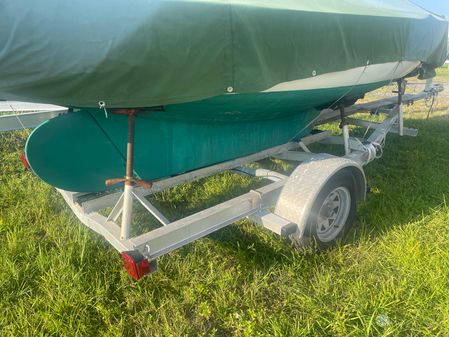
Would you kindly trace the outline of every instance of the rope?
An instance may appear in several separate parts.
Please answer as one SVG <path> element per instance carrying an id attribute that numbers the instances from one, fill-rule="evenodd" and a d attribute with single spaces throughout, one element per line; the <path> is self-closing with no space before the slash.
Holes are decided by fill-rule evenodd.
<path id="1" fill-rule="evenodd" d="M 393 71 L 392 76 L 389 82 L 386 86 L 390 86 L 393 82 L 394 81 L 396 72 L 399 66 L 402 62 L 401 60 L 400 62 L 398 62 L 394 70 Z M 373 116 L 377 116 L 376 121 L 374 121 L 374 117 L 372 120 L 376 123 L 379 119 L 379 111 L 380 107 L 377 107 L 375 112 L 374 112 Z M 367 138 L 366 137 L 370 129 L 370 127 L 368 126 L 365 131 L 363 138 Z M 387 96 L 386 92 L 383 94 L 384 98 Z M 381 155 L 382 157 L 383 153 L 382 151 L 382 155 Z M 380 144 L 375 143 L 378 145 Z M 383 151 L 383 149 L 381 150 Z"/>
<path id="2" fill-rule="evenodd" d="M 392 76 L 389 82 L 386 86 L 390 86 L 393 82 L 394 81 L 396 72 L 399 66 L 402 62 L 401 60 L 400 62 L 398 62 L 394 70 L 393 71 Z M 379 112 L 380 107 L 378 107 L 375 112 L 374 115 L 379 115 L 378 110 Z M 385 93 L 384 91 L 383 97 L 385 98 L 387 95 L 386 91 Z"/>
<path id="3" fill-rule="evenodd" d="M 18 121 L 22 128 L 22 130 L 26 130 L 26 128 L 22 122 L 19 116 L 19 115 L 14 107 L 13 107 L 9 101 L 7 101 L 8 104 L 11 109 L 11 110 L 14 114 L 14 115 Z"/>
<path id="4" fill-rule="evenodd" d="M 103 109 L 105 114 L 105 118 L 107 119 L 108 117 L 108 113 L 106 107 L 106 102 L 102 101 L 100 101 L 98 102 L 99 106 L 99 109 Z"/>
<path id="5" fill-rule="evenodd" d="M 351 88 L 344 94 L 328 107 L 329 110 L 332 106 L 334 106 L 338 103 L 349 94 L 350 94 L 355 87 L 359 84 L 369 65 L 370 63 L 368 59 L 364 68 L 355 84 L 353 84 Z"/>
<path id="6" fill-rule="evenodd" d="M 328 107 L 327 109 L 329 109 L 336 104 L 342 99 L 352 92 L 352 91 L 360 82 L 368 67 L 370 63 L 368 59 L 364 68 L 355 84 L 353 84 L 351 88 L 344 94 Z M 290 140 L 291 141 L 295 140 L 302 132 L 315 122 L 315 120 L 319 118 L 319 116 L 311 122 L 304 128 L 297 132 Z"/>
<path id="7" fill-rule="evenodd" d="M 351 87 L 351 88 L 330 105 L 329 105 L 328 109 L 334 106 L 338 103 L 353 91 L 355 87 L 359 85 L 370 64 L 369 59 L 359 76 L 357 80 Z M 390 86 L 393 82 L 396 76 L 396 72 L 403 61 L 399 61 L 396 65 L 393 71 L 392 70 L 391 78 L 386 86 Z M 381 144 L 376 143 L 372 146 L 374 146 L 376 150 L 376 158 L 381 158 L 383 154 L 383 149 Z M 316 119 L 315 119 L 306 126 L 306 127 L 302 129 L 293 136 L 290 140 L 291 142 L 295 139 L 307 128 L 314 123 Z M 378 112 L 380 108 L 379 106 L 375 111 L 374 115 L 379 116 Z M 365 138 L 370 129 L 368 126 L 365 132 L 364 137 Z M 380 152 L 380 155 L 377 155 L 377 152 Z M 384 97 L 386 97 L 386 93 L 384 93 Z M 370 154 L 371 157 L 371 151 Z"/>

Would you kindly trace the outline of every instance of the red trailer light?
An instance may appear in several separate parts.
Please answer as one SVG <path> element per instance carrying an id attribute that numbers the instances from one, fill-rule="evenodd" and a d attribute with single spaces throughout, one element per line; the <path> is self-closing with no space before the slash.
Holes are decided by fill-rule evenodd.
<path id="1" fill-rule="evenodd" d="M 146 274 L 150 273 L 150 263 L 147 258 L 146 258 L 138 251 L 128 251 L 120 253 L 123 263 L 124 267 L 127 272 L 133 279 L 138 280 L 145 276 Z"/>
<path id="2" fill-rule="evenodd" d="M 26 155 L 24 152 L 21 157 L 22 162 L 24 166 L 27 170 L 30 170 L 30 166 L 26 157 Z"/>

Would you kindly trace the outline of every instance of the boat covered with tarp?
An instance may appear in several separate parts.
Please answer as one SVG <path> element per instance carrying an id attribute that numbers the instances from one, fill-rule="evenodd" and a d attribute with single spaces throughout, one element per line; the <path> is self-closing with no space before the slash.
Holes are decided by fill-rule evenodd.
<path id="1" fill-rule="evenodd" d="M 370 91 L 407 76 L 432 77 L 446 59 L 448 29 L 446 20 L 405 0 L 317 0 L 313 1 L 287 0 L 143 0 L 127 1 L 47 0 L 43 2 L 24 0 L 5 0 L 0 3 L 0 99 L 49 103 L 69 107 L 71 112 L 46 122 L 32 132 L 26 146 L 26 155 L 33 172 L 51 184 L 69 191 L 96 192 L 106 190 L 105 179 L 122 175 L 126 159 L 127 122 L 125 116 L 114 114 L 115 109 L 138 108 L 140 112 L 136 122 L 135 175 L 144 180 L 155 180 L 244 156 L 300 138 L 309 133 L 322 108 L 335 107 L 338 102 L 351 103 Z"/>

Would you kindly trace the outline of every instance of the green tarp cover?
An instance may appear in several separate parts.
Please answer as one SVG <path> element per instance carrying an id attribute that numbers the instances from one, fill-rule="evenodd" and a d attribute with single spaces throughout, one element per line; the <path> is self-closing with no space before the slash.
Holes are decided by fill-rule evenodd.
<path id="1" fill-rule="evenodd" d="M 311 77 L 313 73 L 318 75 L 373 64 L 401 61 L 420 61 L 430 68 L 437 67 L 445 61 L 447 50 L 447 21 L 403 0 L 209 0 L 94 0 L 1 0 L 0 5 L 0 98 L 51 103 L 67 106 L 84 107 L 97 107 L 99 101 L 105 101 L 108 107 L 148 107 L 193 101 L 228 93 L 254 93 L 268 89 L 279 83 Z"/>

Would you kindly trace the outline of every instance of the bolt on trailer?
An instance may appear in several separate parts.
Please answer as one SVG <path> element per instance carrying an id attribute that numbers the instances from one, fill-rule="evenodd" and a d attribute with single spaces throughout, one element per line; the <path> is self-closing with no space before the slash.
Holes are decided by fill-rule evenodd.
<path id="1" fill-rule="evenodd" d="M 127 163 L 127 176 L 124 188 L 97 194 L 74 193 L 58 189 L 67 204 L 82 223 L 104 237 L 120 253 L 126 270 L 136 280 L 157 269 L 157 258 L 244 218 L 249 218 L 263 227 L 289 240 L 298 248 L 313 245 L 323 249 L 333 244 L 347 233 L 355 219 L 357 203 L 366 197 L 366 181 L 363 166 L 381 157 L 387 133 L 395 133 L 401 136 L 417 136 L 419 130 L 403 127 L 403 107 L 417 101 L 432 98 L 444 89 L 441 85 L 428 83 L 424 91 L 416 94 L 405 94 L 406 81 L 398 80 L 397 97 L 386 98 L 367 103 L 347 106 L 342 102 L 333 109 L 324 109 L 314 123 L 315 127 L 329 122 L 340 121 L 341 135 L 335 136 L 329 131 L 316 131 L 297 142 L 291 142 L 244 157 L 149 183 L 132 180 L 134 129 L 135 114 L 131 111 L 124 111 L 128 116 L 129 125 Z M 146 197 L 172 187 L 214 175 L 228 170 L 264 179 L 269 183 L 265 186 L 173 222 L 169 221 Z M 43 121 L 68 112 L 65 108 L 50 106 L 30 106 L 22 103 L 4 102 L 0 105 L 0 111 L 19 111 L 23 112 L 0 116 L 0 132 L 35 127 Z M 129 235 L 134 202 L 141 204 L 160 224 L 159 228 L 134 236 Z M 297 166 L 289 176 L 271 170 L 250 168 L 246 165 L 269 157 L 295 162 Z M 315 143 L 343 145 L 345 155 L 341 157 L 325 153 L 312 153 L 308 146 Z M 383 114 L 386 118 L 380 123 L 349 117 L 362 111 L 374 115 Z M 349 125 L 364 127 L 373 132 L 364 139 L 350 136 Z M 102 215 L 100 210 L 111 209 L 107 216 Z"/>

